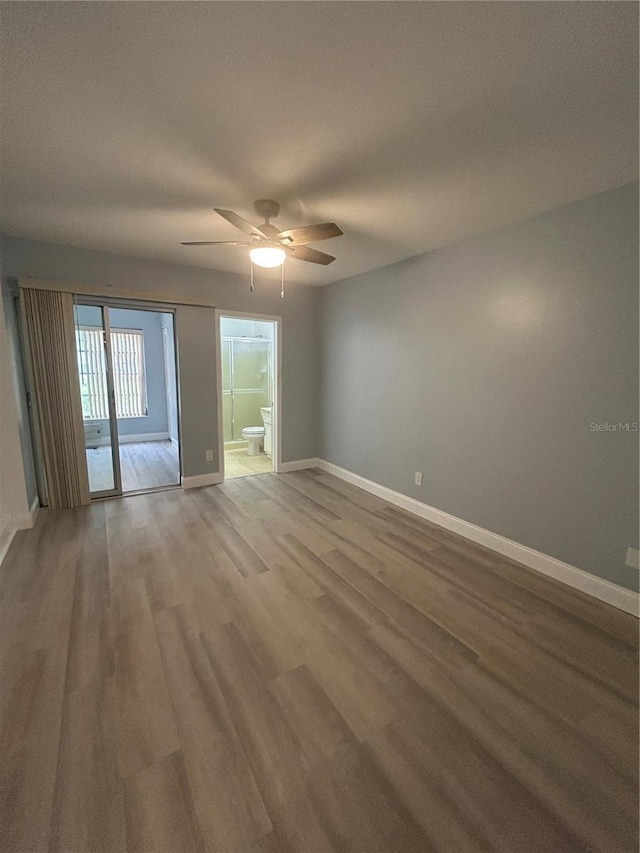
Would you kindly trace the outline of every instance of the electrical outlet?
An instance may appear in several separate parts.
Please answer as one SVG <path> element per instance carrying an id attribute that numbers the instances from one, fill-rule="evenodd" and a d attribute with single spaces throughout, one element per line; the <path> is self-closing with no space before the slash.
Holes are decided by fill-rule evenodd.
<path id="1" fill-rule="evenodd" d="M 207 450 L 205 454 L 205 459 L 208 463 L 213 461 L 213 450 Z"/>
<path id="2" fill-rule="evenodd" d="M 422 480 L 423 476 L 421 472 L 415 472 L 414 479 L 414 481 L 415 485 L 420 486 L 422 485 Z"/>
<path id="3" fill-rule="evenodd" d="M 640 554 L 639 550 L 631 547 L 627 548 L 626 561 L 625 559 L 626 565 L 632 568 L 639 569 L 640 567 Z"/>

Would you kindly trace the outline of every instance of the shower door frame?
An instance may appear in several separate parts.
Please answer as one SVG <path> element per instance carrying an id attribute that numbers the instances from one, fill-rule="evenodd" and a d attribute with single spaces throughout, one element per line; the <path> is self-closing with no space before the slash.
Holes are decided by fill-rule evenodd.
<path id="1" fill-rule="evenodd" d="M 222 369 L 222 345 L 221 322 L 222 317 L 269 322 L 274 324 L 274 338 L 272 350 L 273 366 L 273 391 L 274 397 L 272 405 L 272 464 L 274 473 L 281 473 L 282 464 L 281 459 L 282 429 L 281 407 L 282 393 L 282 317 L 278 315 L 270 315 L 251 312 L 244 312 L 220 309 L 216 308 L 215 315 L 217 374 L 217 403 L 219 472 L 222 482 L 225 478 L 224 440 Z"/>

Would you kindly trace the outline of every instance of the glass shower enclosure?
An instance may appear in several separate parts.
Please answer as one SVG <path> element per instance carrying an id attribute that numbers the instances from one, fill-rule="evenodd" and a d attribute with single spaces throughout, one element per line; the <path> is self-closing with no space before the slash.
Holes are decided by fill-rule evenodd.
<path id="1" fill-rule="evenodd" d="M 242 432 L 243 428 L 253 426 L 262 426 L 263 422 L 260 409 L 273 404 L 272 343 L 269 339 L 221 336 L 222 354 L 222 382 L 224 447 L 243 441 Z"/>

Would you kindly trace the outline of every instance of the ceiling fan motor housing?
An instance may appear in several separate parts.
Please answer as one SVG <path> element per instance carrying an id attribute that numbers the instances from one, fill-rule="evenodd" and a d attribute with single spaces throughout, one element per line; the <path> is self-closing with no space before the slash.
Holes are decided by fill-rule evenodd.
<path id="1" fill-rule="evenodd" d="M 254 202 L 254 208 L 257 214 L 263 217 L 266 223 L 268 223 L 270 219 L 277 217 L 280 209 L 279 203 L 270 199 L 259 199 Z"/>

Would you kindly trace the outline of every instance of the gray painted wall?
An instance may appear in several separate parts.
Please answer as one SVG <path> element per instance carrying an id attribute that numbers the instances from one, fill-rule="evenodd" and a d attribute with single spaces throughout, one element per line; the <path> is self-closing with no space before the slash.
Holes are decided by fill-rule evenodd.
<path id="1" fill-rule="evenodd" d="M 2 297 L 10 365 L 15 391 L 19 438 L 24 471 L 26 490 L 29 506 L 32 506 L 38 495 L 36 476 L 27 402 L 27 395 L 17 317 L 14 304 L 16 290 L 10 287 L 7 280 L 2 281 Z"/>
<path id="2" fill-rule="evenodd" d="M 210 300 L 220 309 L 282 316 L 282 460 L 287 461 L 316 456 L 319 436 L 319 312 L 320 288 L 287 283 L 285 300 L 280 299 L 280 281 L 261 273 L 257 279 L 255 293 L 250 293 L 248 277 L 211 270 L 5 236 L 0 238 L 0 247 L 4 254 L 4 276 L 12 277 L 26 276 L 106 287 L 116 297 L 121 290 L 153 294 L 168 292 Z M 177 316 L 178 350 L 180 367 L 183 438 L 183 473 L 187 476 L 218 471 L 217 441 L 211 441 L 211 431 L 217 432 L 217 411 L 215 404 L 215 324 L 212 310 L 178 308 Z M 214 396 L 204 401 L 202 386 L 192 378 L 183 365 L 196 363 L 199 357 L 198 372 L 206 374 L 206 385 Z M 203 419 L 205 410 L 210 413 L 204 434 L 189 418 Z M 205 449 L 214 449 L 214 463 L 205 463 Z M 194 320 L 193 311 L 201 312 L 202 320 Z M 198 337 L 190 333 L 198 327 Z"/>
<path id="3" fill-rule="evenodd" d="M 0 298 L 0 553 L 3 557 L 17 528 L 30 526 L 29 505 L 21 454 L 21 446 L 18 426 L 19 416 L 16 395 L 15 377 L 12 370 L 12 355 L 10 351 L 7 328 L 5 321 L 4 301 Z M 2 257 L 0 252 L 0 268 L 2 263 Z"/>
<path id="4" fill-rule="evenodd" d="M 168 433 L 166 393 L 164 371 L 161 323 L 163 315 L 159 312 L 112 308 L 109 314 L 112 329 L 142 330 L 143 335 L 148 416 L 138 418 L 119 418 L 118 423 L 118 434 L 124 436 L 153 433 Z M 86 325 L 96 325 L 100 327 L 102 323 L 100 309 L 95 306 L 80 306 L 76 309 L 79 322 Z M 108 422 L 105 422 L 105 429 L 108 429 Z"/>
<path id="5" fill-rule="evenodd" d="M 638 589 L 638 572 L 625 566 L 626 547 L 638 547 L 638 433 L 592 431 L 591 424 L 638 422 L 638 187 L 636 183 L 556 210 L 542 216 L 323 288 L 322 458 L 456 516 L 628 588 Z M 414 471 L 424 472 L 424 486 L 413 486 Z"/>
<path id="6" fill-rule="evenodd" d="M 219 471 L 217 429 L 217 389 L 216 348 L 214 332 L 215 320 L 215 309 L 187 306 L 179 306 L 176 313 L 176 335 L 178 350 L 178 370 L 180 379 L 181 439 L 182 474 L 187 477 L 200 474 L 210 474 Z M 213 451 L 213 462 L 207 462 L 205 457 L 208 450 Z"/>

